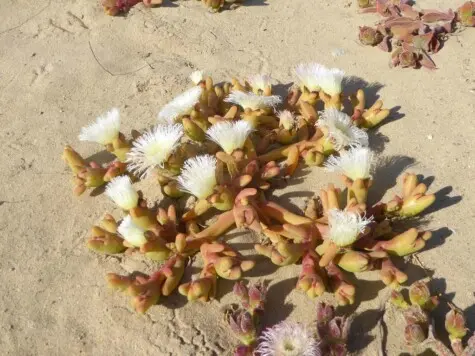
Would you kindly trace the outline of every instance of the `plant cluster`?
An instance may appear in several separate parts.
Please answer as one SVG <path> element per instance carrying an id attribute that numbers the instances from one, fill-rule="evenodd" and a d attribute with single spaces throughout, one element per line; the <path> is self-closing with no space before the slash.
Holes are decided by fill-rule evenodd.
<path id="1" fill-rule="evenodd" d="M 164 0 L 101 0 L 105 13 L 111 16 L 114 16 L 127 13 L 131 8 L 140 3 L 143 3 L 144 6 L 149 8 L 154 7 L 158 7 L 163 4 Z M 226 6 L 231 7 L 239 6 L 244 0 L 197 0 L 202 2 L 209 12 L 218 12 Z"/>
<path id="2" fill-rule="evenodd" d="M 445 321 L 445 329 L 449 336 L 451 349 L 447 348 L 443 342 L 438 339 L 435 333 L 435 325 L 431 313 L 439 304 L 439 298 L 431 295 L 430 291 L 426 283 L 419 281 L 410 286 L 409 291 L 409 295 L 410 303 L 408 303 L 400 292 L 396 291 L 392 291 L 391 302 L 402 311 L 406 324 L 404 334 L 405 340 L 412 354 L 421 354 L 427 350 L 431 350 L 439 356 L 471 356 L 475 354 L 475 335 L 470 336 L 464 347 L 463 339 L 467 334 L 469 330 L 465 327 L 466 322 L 462 313 L 452 306 L 450 311 L 446 314 Z"/>
<path id="3" fill-rule="evenodd" d="M 368 108 L 363 89 L 350 94 L 344 92 L 344 72 L 312 63 L 299 65 L 294 69 L 299 84 L 291 88 L 285 102 L 272 92 L 271 78 L 266 75 L 255 75 L 243 83 L 236 79 L 217 85 L 201 72 L 194 72 L 190 77 L 194 85 L 162 108 L 159 113 L 156 126 L 141 133 L 132 130 L 130 139 L 120 131 L 120 112 L 114 109 L 81 130 L 80 141 L 92 141 L 103 145 L 117 159 L 104 167 L 94 162 L 88 162 L 67 145 L 62 156 L 73 171 L 74 194 L 80 195 L 90 188 L 105 186 L 106 195 L 126 214 L 117 221 L 109 213 L 91 231 L 87 245 L 93 251 L 104 254 L 136 253 L 154 261 L 165 262 L 153 275 L 134 274 L 127 276 L 108 274 L 109 285 L 131 296 L 136 311 L 143 312 L 176 289 L 189 300 L 208 300 L 215 297 L 219 278 L 238 280 L 256 264 L 255 259 L 242 255 L 223 239 L 226 232 L 235 227 L 252 230 L 259 238 L 255 245 L 255 253 L 268 257 L 277 267 L 301 263 L 301 272 L 296 287 L 313 299 L 326 291 L 334 293 L 339 305 L 353 304 L 356 296 L 355 287 L 344 274 L 379 269 L 382 281 L 395 289 L 407 280 L 406 274 L 396 268 L 392 261 L 395 256 L 406 256 L 422 249 L 432 234 L 414 228 L 401 232 L 392 231 L 393 221 L 416 216 L 432 204 L 435 198 L 414 173 L 402 176 L 402 192 L 388 201 L 367 205 L 368 191 L 372 185 L 373 154 L 368 147 L 368 131 L 390 115 L 380 99 Z M 345 189 L 330 185 L 311 200 L 304 213 L 295 214 L 273 201 L 270 193 L 274 181 L 292 176 L 301 162 L 309 166 L 325 166 L 327 170 L 341 173 Z M 133 181 L 144 178 L 155 181 L 169 198 L 192 196 L 195 201 L 181 212 L 176 202 L 165 208 L 158 202 L 149 202 L 133 185 Z M 198 254 L 204 264 L 200 274 L 189 281 L 181 281 L 190 258 Z M 282 103 L 283 111 L 275 110 Z"/>
<path id="4" fill-rule="evenodd" d="M 411 0 L 358 0 L 358 5 L 363 13 L 376 12 L 384 18 L 375 27 L 363 26 L 359 28 L 359 40 L 363 45 L 374 46 L 391 53 L 391 65 L 396 66 L 416 68 L 423 67 L 431 69 L 437 69 L 430 55 L 439 51 L 442 47 L 443 43 L 456 29 L 457 25 L 468 27 L 475 27 L 475 2 L 467 1 L 455 12 L 451 9 L 444 11 L 429 9 L 416 9 Z"/>
<path id="5" fill-rule="evenodd" d="M 323 355 L 334 356 L 343 356 L 347 354 L 347 341 L 353 317 L 336 316 L 334 307 L 319 301 L 316 310 L 316 319 L 313 325 L 304 325 L 300 323 L 285 321 L 279 323 L 262 331 L 261 320 L 264 313 L 267 289 L 263 283 L 251 284 L 247 286 L 241 281 L 236 283 L 233 290 L 235 295 L 241 300 L 240 306 L 233 304 L 225 308 L 225 321 L 230 327 L 234 335 L 239 339 L 240 343 L 234 350 L 234 356 L 251 356 L 257 354 L 263 356 L 291 356 L 295 355 L 304 356 L 319 356 Z"/>

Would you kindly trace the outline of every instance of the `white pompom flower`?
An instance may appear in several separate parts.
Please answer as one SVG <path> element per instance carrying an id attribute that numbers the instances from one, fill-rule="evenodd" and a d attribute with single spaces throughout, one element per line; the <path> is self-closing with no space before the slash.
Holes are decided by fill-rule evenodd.
<path id="1" fill-rule="evenodd" d="M 294 114 L 288 110 L 284 110 L 277 113 L 277 117 L 279 118 L 279 125 L 285 129 L 290 130 L 295 127 L 296 123 L 297 123 L 296 118 Z"/>
<path id="2" fill-rule="evenodd" d="M 209 139 L 217 143 L 227 154 L 231 154 L 234 150 L 243 148 L 246 140 L 250 134 L 254 130 L 249 122 L 242 120 L 232 122 L 228 121 L 219 122 L 213 125 L 208 129 L 206 133 Z"/>
<path id="3" fill-rule="evenodd" d="M 371 178 L 371 172 L 373 160 L 373 153 L 368 147 L 357 147 L 351 149 L 347 152 L 342 152 L 339 157 L 335 156 L 330 156 L 325 164 L 326 170 L 333 172 L 338 172 L 343 174 L 352 180 L 362 179 L 363 180 Z"/>
<path id="4" fill-rule="evenodd" d="M 158 115 L 157 122 L 160 124 L 170 124 L 175 123 L 177 118 L 181 116 L 190 114 L 193 109 L 200 99 L 203 89 L 199 86 L 194 86 L 176 97 L 170 102 L 163 107 L 160 111 Z"/>
<path id="5" fill-rule="evenodd" d="M 119 176 L 113 179 L 107 184 L 105 192 L 108 197 L 117 205 L 124 210 L 129 210 L 135 208 L 137 205 L 139 197 L 137 192 L 133 186 L 131 180 L 127 175 L 122 175 L 124 176 Z"/>
<path id="6" fill-rule="evenodd" d="M 180 145 L 180 140 L 183 135 L 183 126 L 179 124 L 170 124 L 168 125 L 158 125 L 153 129 L 144 133 L 133 144 L 133 146 L 127 154 L 128 169 L 142 177 L 146 177 L 155 167 L 163 167 L 163 165 L 174 151 Z"/>
<path id="7" fill-rule="evenodd" d="M 120 128 L 120 114 L 119 109 L 114 108 L 102 116 L 98 117 L 94 123 L 88 126 L 82 128 L 79 137 L 79 141 L 87 141 L 96 142 L 100 144 L 105 145 L 109 144 L 118 137 Z"/>
<path id="8" fill-rule="evenodd" d="M 181 173 L 177 180 L 182 191 L 185 191 L 195 196 L 200 199 L 204 199 L 208 197 L 212 194 L 217 183 L 216 176 L 216 170 L 217 162 L 216 158 L 210 155 L 201 155 L 186 160 L 181 171 Z"/>
<path id="9" fill-rule="evenodd" d="M 259 339 L 259 344 L 256 350 L 260 356 L 320 356 L 321 352 L 319 348 L 319 345 L 314 336 L 306 327 L 298 323 L 290 323 L 284 321 L 264 331 Z"/>
<path id="10" fill-rule="evenodd" d="M 304 86 L 311 92 L 315 92 L 320 90 L 320 72 L 324 66 L 320 64 L 316 63 L 302 63 L 297 65 L 294 71 L 299 81 L 300 86 Z"/>
<path id="11" fill-rule="evenodd" d="M 337 68 L 330 68 L 322 67 L 319 71 L 318 78 L 318 82 L 321 90 L 325 93 L 331 96 L 339 95 L 343 91 L 342 85 L 345 74 L 345 72 Z"/>
<path id="12" fill-rule="evenodd" d="M 316 124 L 317 127 L 326 129 L 328 133 L 327 139 L 329 139 L 337 151 L 338 151 L 347 146 L 353 147 L 368 146 L 368 136 L 366 132 L 356 126 L 348 115 L 336 109 L 332 108 L 319 113 L 320 117 Z"/>
<path id="13" fill-rule="evenodd" d="M 196 85 L 197 85 L 203 81 L 205 77 L 205 72 L 202 70 L 198 70 L 194 71 L 190 74 L 189 79 Z"/>
<path id="14" fill-rule="evenodd" d="M 259 90 L 264 91 L 266 87 L 271 87 L 272 83 L 272 79 L 269 75 L 265 74 L 257 74 L 249 77 L 248 78 L 248 82 L 254 91 L 258 91 Z"/>
<path id="15" fill-rule="evenodd" d="M 147 242 L 145 235 L 146 230 L 135 224 L 132 219 L 130 215 L 127 215 L 122 221 L 117 230 L 120 235 L 131 245 L 135 247 L 140 247 Z"/>
<path id="16" fill-rule="evenodd" d="M 246 92 L 235 90 L 229 94 L 229 96 L 224 100 L 227 102 L 239 105 L 244 109 L 257 110 L 262 109 L 273 108 L 281 103 L 281 99 L 280 96 L 274 95 L 268 96 L 260 95 L 250 92 Z"/>
<path id="17" fill-rule="evenodd" d="M 372 218 L 363 217 L 353 212 L 343 211 L 344 210 L 331 209 L 328 214 L 328 223 L 329 227 L 328 238 L 338 246 L 341 247 L 349 246 L 357 240 L 360 234 L 364 232 L 366 226 L 372 222 Z"/>

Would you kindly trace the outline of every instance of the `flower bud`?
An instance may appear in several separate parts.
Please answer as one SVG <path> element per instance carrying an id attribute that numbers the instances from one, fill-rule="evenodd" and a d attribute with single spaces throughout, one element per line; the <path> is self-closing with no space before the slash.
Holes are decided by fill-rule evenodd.
<path id="1" fill-rule="evenodd" d="M 317 323 L 326 323 L 330 321 L 334 316 L 334 307 L 330 305 L 323 302 L 319 302 L 318 304 L 317 302 Z"/>
<path id="2" fill-rule="evenodd" d="M 407 345 L 412 346 L 416 345 L 422 342 L 427 338 L 426 334 L 421 325 L 417 324 L 408 324 L 410 325 L 406 325 L 404 332 L 404 337 L 407 344 Z"/>
<path id="3" fill-rule="evenodd" d="M 467 331 L 465 324 L 465 319 L 463 315 L 459 311 L 452 309 L 448 314 L 447 312 L 445 323 L 445 327 L 451 339 L 457 338 L 462 339 L 466 335 Z"/>

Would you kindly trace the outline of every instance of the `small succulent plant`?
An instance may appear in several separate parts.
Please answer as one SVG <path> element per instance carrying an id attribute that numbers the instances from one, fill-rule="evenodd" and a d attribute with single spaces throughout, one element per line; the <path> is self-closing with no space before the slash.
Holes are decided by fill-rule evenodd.
<path id="1" fill-rule="evenodd" d="M 352 317 L 342 316 L 336 316 L 334 306 L 321 302 L 317 303 L 315 322 L 313 326 L 289 321 L 284 321 L 263 330 L 260 319 L 265 312 L 266 286 L 262 283 L 251 284 L 247 285 L 242 281 L 236 283 L 233 290 L 235 295 L 241 300 L 241 305 L 229 305 L 224 308 L 226 322 L 240 343 L 234 350 L 234 356 L 250 356 L 254 355 L 269 356 L 320 356 L 324 355 L 343 356 L 347 354 L 347 347 Z"/>
<path id="2" fill-rule="evenodd" d="M 468 331 L 465 319 L 463 315 L 459 310 L 452 306 L 450 311 L 446 314 L 445 321 L 445 329 L 448 334 L 450 341 L 450 349 L 441 341 L 436 337 L 434 321 L 430 313 L 439 305 L 439 300 L 437 296 L 432 296 L 426 283 L 422 281 L 418 281 L 409 287 L 409 295 L 410 303 L 406 302 L 402 294 L 396 291 L 392 291 L 391 302 L 402 311 L 406 324 L 404 334 L 405 341 L 412 354 L 420 354 L 427 350 L 432 350 L 436 354 L 442 356 L 469 356 L 475 354 L 475 335 L 472 335 L 468 340 L 465 347 L 462 339 L 467 335 Z"/>
<path id="3" fill-rule="evenodd" d="M 444 11 L 429 9 L 417 9 L 413 6 L 412 1 L 404 0 L 359 0 L 358 5 L 362 13 L 375 12 L 384 18 L 374 27 L 362 26 L 359 30 L 359 39 L 362 44 L 377 47 L 387 52 L 391 52 L 391 65 L 406 68 L 416 68 L 423 67 L 436 70 L 436 66 L 430 55 L 439 51 L 442 43 L 450 33 L 454 32 L 457 24 L 469 27 L 475 27 L 475 3 L 471 1 L 466 2 L 455 12 L 451 9 Z"/>

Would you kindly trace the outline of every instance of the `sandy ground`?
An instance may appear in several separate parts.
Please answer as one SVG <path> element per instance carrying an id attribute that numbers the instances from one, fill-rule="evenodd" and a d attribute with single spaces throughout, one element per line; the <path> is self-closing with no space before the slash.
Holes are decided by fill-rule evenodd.
<path id="1" fill-rule="evenodd" d="M 71 191 L 70 173 L 60 157 L 64 145 L 70 143 L 87 157 L 98 151 L 98 145 L 77 142 L 77 136 L 81 127 L 112 106 L 120 107 L 126 132 L 132 127 L 140 129 L 153 124 L 159 107 L 190 85 L 186 78 L 193 69 L 207 69 L 219 81 L 231 76 L 267 72 L 283 85 L 292 82 L 291 68 L 300 61 L 317 61 L 342 68 L 350 74 L 381 84 L 380 94 L 387 107 L 397 107 L 388 123 L 372 134 L 371 143 L 387 163 L 377 169 L 374 199 L 395 186 L 397 176 L 412 164 L 411 170 L 428 177 L 439 199 L 422 220 L 435 234 L 427 249 L 417 256 L 425 269 L 416 261 L 406 266 L 413 280 L 429 275 L 433 278 L 432 287 L 469 313 L 472 331 L 475 326 L 473 219 L 475 215 L 475 190 L 468 183 L 475 179 L 475 127 L 473 123 L 475 107 L 475 30 L 467 30 L 452 37 L 434 58 L 440 69 L 436 71 L 388 69 L 388 54 L 357 44 L 357 25 L 374 23 L 374 15 L 359 15 L 349 1 L 313 0 L 247 0 L 248 6 L 214 15 L 207 13 L 198 1 L 180 1 L 151 11 L 137 5 L 127 17 L 107 18 L 96 0 L 33 1 L 2 0 L 0 6 L 0 137 L 2 144 L 0 198 L 0 278 L 2 284 L 0 300 L 0 353 L 4 355 L 225 355 L 235 342 L 221 321 L 220 306 L 233 300 L 228 292 L 231 285 L 223 285 L 221 302 L 185 304 L 179 296 L 172 297 L 143 316 L 134 315 L 125 297 L 106 288 L 104 274 L 110 271 L 120 272 L 151 269 L 140 260 L 97 257 L 83 245 L 89 228 L 106 211 L 116 212 L 105 196 L 73 198 Z M 397 316 L 386 312 L 389 338 L 380 330 L 378 309 L 387 292 L 373 273 L 361 275 L 366 282 L 360 283 L 358 302 L 346 311 L 358 311 L 352 350 L 359 354 L 377 355 L 382 348 L 390 355 L 398 355 L 402 347 Z M 313 319 L 314 303 L 293 289 L 298 271 L 296 265 L 277 270 L 264 261 L 252 275 L 272 279 L 266 324 L 272 324 L 286 318 L 307 323 Z M 293 185 L 275 193 L 289 204 L 303 208 L 305 198 L 337 177 L 315 168 Z M 459 0 L 433 1 L 419 1 L 422 7 L 441 8 L 459 5 Z M 251 246 L 252 236 L 239 236 L 242 249 Z M 336 50 L 345 52 L 336 58 L 331 54 Z M 94 59 L 90 46 L 103 67 Z"/>

